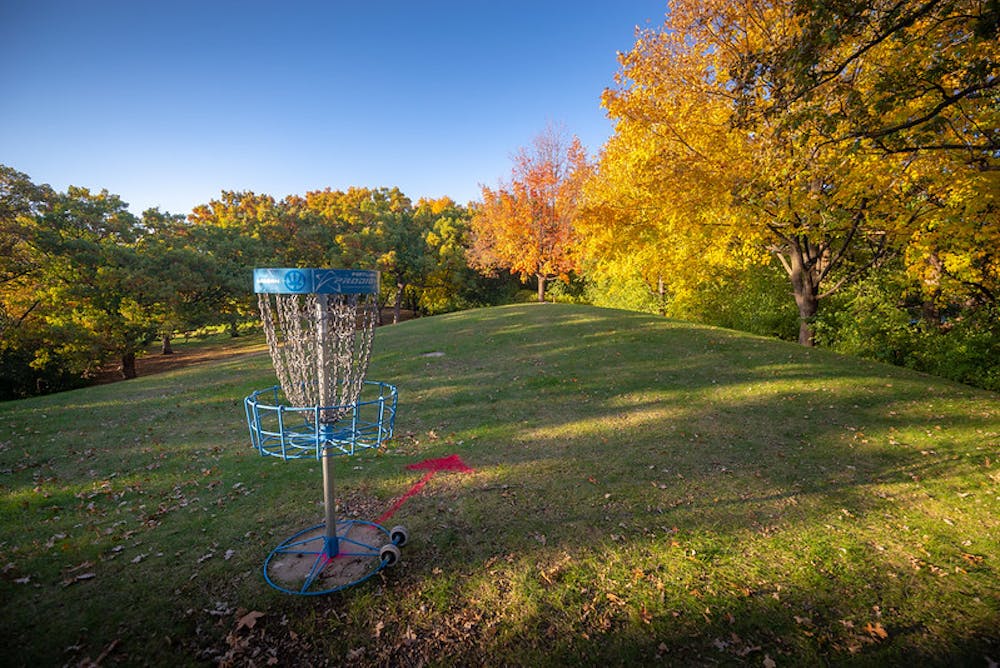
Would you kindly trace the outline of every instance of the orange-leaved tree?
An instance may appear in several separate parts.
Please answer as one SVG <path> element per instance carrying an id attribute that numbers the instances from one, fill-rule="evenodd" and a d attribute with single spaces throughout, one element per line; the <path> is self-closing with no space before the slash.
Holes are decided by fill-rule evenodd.
<path id="1" fill-rule="evenodd" d="M 506 269 L 526 280 L 533 275 L 537 280 L 539 302 L 544 300 L 546 282 L 557 278 L 568 280 L 569 274 L 577 268 L 573 223 L 582 186 L 591 171 L 586 152 L 578 138 L 567 139 L 563 132 L 551 125 L 534 139 L 531 148 L 521 148 L 515 156 L 510 182 L 499 184 L 496 190 L 482 186 L 482 203 L 477 207 L 472 220 L 473 243 L 469 253 L 470 264 L 478 269 L 490 271 Z"/>

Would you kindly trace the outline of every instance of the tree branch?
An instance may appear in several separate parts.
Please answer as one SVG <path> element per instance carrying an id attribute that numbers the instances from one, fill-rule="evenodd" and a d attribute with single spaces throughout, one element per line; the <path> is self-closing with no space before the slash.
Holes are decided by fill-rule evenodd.
<path id="1" fill-rule="evenodd" d="M 861 221 L 863 217 L 863 210 L 865 206 L 864 200 L 861 205 L 861 210 L 857 211 L 851 219 L 851 226 L 844 241 L 835 255 L 826 266 L 821 273 L 817 282 L 819 283 L 823 281 L 834 267 L 839 264 L 845 255 L 855 236 L 860 226 Z"/>
<path id="2" fill-rule="evenodd" d="M 818 79 L 804 89 L 793 96 L 789 102 L 793 102 L 801 99 L 813 91 L 840 76 L 851 64 L 900 30 L 907 28 L 924 16 L 930 13 L 941 0 L 928 0 L 928 2 L 883 31 L 831 69 L 817 72 Z M 905 4 L 905 0 L 900 0 L 886 13 L 893 13 Z"/>
<path id="3" fill-rule="evenodd" d="M 891 254 L 887 246 L 885 236 L 880 239 L 878 250 L 873 255 L 872 259 L 863 266 L 847 274 L 838 281 L 835 285 L 818 296 L 818 299 L 823 299 L 832 295 L 846 283 L 851 280 L 852 282 L 878 265 Z"/>
<path id="4" fill-rule="evenodd" d="M 980 84 L 973 84 L 951 95 L 946 95 L 943 100 L 923 115 L 898 124 L 872 131 L 864 130 L 849 134 L 845 138 L 865 138 L 875 140 L 925 123 L 939 114 L 946 108 L 975 93 L 997 87 L 1000 83 L 1000 79 L 994 77 Z"/>

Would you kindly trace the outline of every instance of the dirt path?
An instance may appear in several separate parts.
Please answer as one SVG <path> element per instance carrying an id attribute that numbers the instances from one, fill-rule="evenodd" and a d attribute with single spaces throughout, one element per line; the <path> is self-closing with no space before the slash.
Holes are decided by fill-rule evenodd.
<path id="1" fill-rule="evenodd" d="M 176 369 L 208 363 L 243 355 L 253 354 L 266 351 L 268 346 L 256 337 L 249 338 L 245 341 L 240 338 L 215 346 L 209 345 L 202 342 L 173 344 L 173 354 L 163 355 L 158 345 L 147 350 L 145 354 L 136 358 L 136 369 L 138 378 Z M 94 384 L 104 384 L 123 380 L 119 365 L 108 365 L 94 378 Z"/>
<path id="2" fill-rule="evenodd" d="M 142 377 L 189 366 L 199 365 L 233 357 L 239 355 L 252 354 L 268 350 L 266 344 L 257 336 L 244 336 L 229 339 L 214 345 L 205 341 L 173 342 L 173 354 L 163 355 L 160 351 L 160 345 L 156 344 L 147 349 L 145 353 L 136 359 L 137 376 Z M 95 376 L 93 384 L 104 384 L 123 380 L 119 364 L 109 364 Z M 393 315 L 391 309 L 383 309 L 382 320 L 387 326 L 392 323 Z M 404 309 L 401 313 L 400 322 L 415 318 L 414 312 Z"/>

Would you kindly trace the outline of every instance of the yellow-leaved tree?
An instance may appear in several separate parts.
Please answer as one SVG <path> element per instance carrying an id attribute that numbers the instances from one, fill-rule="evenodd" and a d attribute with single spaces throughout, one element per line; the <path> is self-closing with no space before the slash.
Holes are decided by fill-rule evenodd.
<path id="1" fill-rule="evenodd" d="M 958 225 L 971 206 L 979 215 L 972 227 L 988 237 L 989 174 L 996 156 L 996 99 L 982 101 L 996 86 L 995 41 L 978 37 L 990 32 L 974 19 L 974 3 L 900 2 L 865 15 L 872 3 L 745 0 L 673 0 L 663 27 L 641 31 L 631 52 L 622 55 L 617 88 L 605 92 L 604 105 L 617 126 L 602 155 L 595 178 L 587 185 L 583 221 L 578 225 L 592 259 L 612 263 L 623 257 L 648 256 L 650 273 L 664 279 L 674 294 L 695 287 L 723 269 L 776 256 L 785 270 L 800 314 L 799 342 L 812 345 L 814 319 L 823 299 L 890 257 L 911 249 L 918 238 L 935 245 L 948 234 L 927 235 Z M 919 101 L 897 100 L 890 88 L 899 77 L 916 80 L 924 75 Z M 922 66 L 923 58 L 944 51 L 949 67 Z M 896 22 L 891 17 L 908 9 L 915 16 Z M 937 6 L 935 18 L 919 11 L 926 4 Z M 905 49 L 916 42 L 921 46 L 916 57 Z M 972 58 L 975 64 L 965 69 L 959 64 Z"/>
<path id="2" fill-rule="evenodd" d="M 805 125 L 829 143 L 847 150 L 861 150 L 895 164 L 902 158 L 924 190 L 909 193 L 922 198 L 934 210 L 907 231 L 904 250 L 907 269 L 921 282 L 927 302 L 971 300 L 995 304 L 1000 294 L 1000 210 L 996 199 L 1000 182 L 1000 6 L 995 0 L 820 0 L 794 5 L 794 32 L 743 54 L 744 64 L 736 89 L 737 121 L 758 124 L 765 120 L 787 130 Z"/>

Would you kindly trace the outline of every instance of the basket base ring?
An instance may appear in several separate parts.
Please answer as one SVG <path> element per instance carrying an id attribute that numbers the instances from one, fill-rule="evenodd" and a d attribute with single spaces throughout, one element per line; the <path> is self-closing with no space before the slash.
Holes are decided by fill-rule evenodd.
<path id="1" fill-rule="evenodd" d="M 377 523 L 361 520 L 337 520 L 336 541 L 325 535 L 325 524 L 320 524 L 301 531 L 287 538 L 270 552 L 263 566 L 264 578 L 270 586 L 285 593 L 299 595 L 323 595 L 346 589 L 366 581 L 391 564 L 382 552 L 382 547 L 393 542 L 389 530 Z"/>

